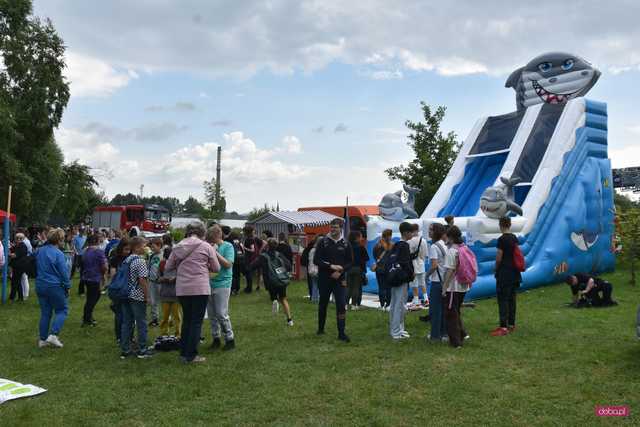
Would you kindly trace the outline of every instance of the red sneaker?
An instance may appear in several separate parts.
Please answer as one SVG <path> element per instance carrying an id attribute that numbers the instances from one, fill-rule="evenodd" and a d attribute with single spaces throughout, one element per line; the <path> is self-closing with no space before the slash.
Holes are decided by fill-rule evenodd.
<path id="1" fill-rule="evenodd" d="M 504 336 L 508 334 L 509 332 L 509 330 L 505 327 L 498 327 L 489 334 L 492 336 Z"/>

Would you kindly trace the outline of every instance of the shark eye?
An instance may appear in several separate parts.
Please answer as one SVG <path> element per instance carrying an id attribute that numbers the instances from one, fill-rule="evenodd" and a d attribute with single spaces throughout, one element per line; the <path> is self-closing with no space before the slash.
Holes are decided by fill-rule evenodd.
<path id="1" fill-rule="evenodd" d="M 561 67 L 562 69 L 566 71 L 571 69 L 574 65 L 574 60 L 572 59 L 566 59 L 563 63 Z"/>
<path id="2" fill-rule="evenodd" d="M 552 67 L 552 63 L 550 62 L 543 62 L 538 65 L 538 69 L 542 72 L 548 72 Z"/>

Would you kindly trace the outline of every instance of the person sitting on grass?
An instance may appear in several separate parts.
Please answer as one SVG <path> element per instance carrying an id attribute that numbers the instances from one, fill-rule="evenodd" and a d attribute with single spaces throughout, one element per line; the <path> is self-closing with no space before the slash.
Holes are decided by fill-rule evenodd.
<path id="1" fill-rule="evenodd" d="M 291 265 L 288 261 L 278 250 L 278 241 L 273 237 L 267 239 L 267 249 L 261 253 L 251 266 L 252 269 L 259 269 L 262 274 L 266 288 L 269 292 L 271 301 L 279 302 L 283 309 L 289 327 L 294 325 L 287 297 L 287 287 L 277 283 L 273 283 L 271 270 L 274 268 L 274 263 L 278 263 L 281 268 L 285 268 L 288 273 L 291 269 Z M 272 310 L 274 313 L 278 310 Z M 274 303 L 273 307 L 277 307 Z"/>
<path id="2" fill-rule="evenodd" d="M 573 298 L 572 303 L 575 307 L 587 306 L 602 307 L 606 306 L 617 305 L 617 302 L 611 299 L 612 293 L 612 284 L 600 278 L 584 273 L 576 273 L 573 275 L 569 275 L 565 282 L 570 286 Z"/>
<path id="3" fill-rule="evenodd" d="M 510 217 L 501 217 L 499 220 L 499 226 L 502 234 L 497 243 L 496 262 L 495 267 L 496 289 L 499 311 L 499 326 L 491 332 L 490 336 L 502 336 L 515 332 L 516 304 L 516 291 L 519 287 L 522 280 L 520 271 L 514 266 L 514 253 L 518 244 L 518 239 L 514 234 L 510 233 L 511 221 Z"/>
<path id="4" fill-rule="evenodd" d="M 49 231 L 47 237 L 47 242 L 36 254 L 37 275 L 36 280 L 36 291 L 41 311 L 39 326 L 39 339 L 38 344 L 40 348 L 50 346 L 59 348 L 64 347 L 58 336 L 68 315 L 68 303 L 69 289 L 71 288 L 70 273 L 63 254 L 60 248 L 64 240 L 64 233 L 62 229 L 57 228 Z M 51 323 L 53 313 L 55 313 L 52 324 Z"/>

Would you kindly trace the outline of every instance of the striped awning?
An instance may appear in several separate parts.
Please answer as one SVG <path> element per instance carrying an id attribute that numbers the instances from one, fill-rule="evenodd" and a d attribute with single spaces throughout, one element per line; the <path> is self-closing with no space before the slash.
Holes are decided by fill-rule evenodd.
<path id="1" fill-rule="evenodd" d="M 291 225 L 299 231 L 303 230 L 305 226 L 309 226 L 313 227 L 327 225 L 334 219 L 339 217 L 320 210 L 312 210 L 308 211 L 289 211 L 269 212 L 249 223 L 255 226 L 257 230 L 271 226 L 275 226 L 281 224 Z"/>

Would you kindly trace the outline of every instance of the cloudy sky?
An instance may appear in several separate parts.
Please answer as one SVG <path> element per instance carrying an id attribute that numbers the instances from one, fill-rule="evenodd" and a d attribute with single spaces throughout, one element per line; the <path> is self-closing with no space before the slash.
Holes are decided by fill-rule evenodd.
<path id="1" fill-rule="evenodd" d="M 610 156 L 615 167 L 640 165 L 640 119 L 637 106 L 640 95 L 640 2 L 628 0 L 565 2 L 539 0 L 535 2 L 489 1 L 276 1 L 114 0 L 106 1 L 34 0 L 35 14 L 50 18 L 67 45 L 67 76 L 71 84 L 72 98 L 56 136 L 68 162 L 76 159 L 97 168 L 103 190 L 110 196 L 120 192 L 137 192 L 142 183 L 146 194 L 202 198 L 202 181 L 214 175 L 216 147 L 223 146 L 223 183 L 230 210 L 247 211 L 266 202 L 293 209 L 303 206 L 343 203 L 347 195 L 353 203 L 377 203 L 384 192 L 397 190 L 399 184 L 387 180 L 383 169 L 410 161 L 404 121 L 420 119 L 419 101 L 449 108 L 444 127 L 464 138 L 479 117 L 514 111 L 514 91 L 503 87 L 508 73 L 542 52 L 557 50 L 572 52 L 589 60 L 604 73 L 588 97 L 608 102 Z"/>

